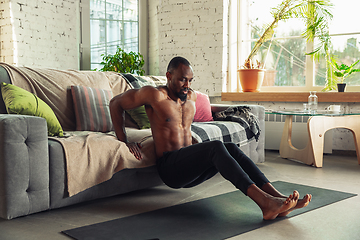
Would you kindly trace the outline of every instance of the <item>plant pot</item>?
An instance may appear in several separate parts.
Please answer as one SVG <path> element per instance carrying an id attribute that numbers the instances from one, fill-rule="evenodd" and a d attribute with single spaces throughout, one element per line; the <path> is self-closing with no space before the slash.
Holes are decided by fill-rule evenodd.
<path id="1" fill-rule="evenodd" d="M 338 92 L 344 92 L 345 91 L 346 83 L 339 83 L 337 84 Z"/>
<path id="2" fill-rule="evenodd" d="M 238 75 L 239 79 L 242 89 L 243 92 L 259 92 L 264 79 L 265 69 L 239 69 L 238 71 Z"/>

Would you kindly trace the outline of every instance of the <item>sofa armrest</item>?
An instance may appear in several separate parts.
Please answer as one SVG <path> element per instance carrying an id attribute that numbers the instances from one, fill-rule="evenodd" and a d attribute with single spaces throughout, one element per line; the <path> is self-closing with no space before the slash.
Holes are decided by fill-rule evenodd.
<path id="1" fill-rule="evenodd" d="M 218 112 L 223 111 L 230 107 L 239 106 L 246 106 L 250 107 L 252 114 L 253 112 L 256 116 L 257 114 L 255 113 L 264 112 L 265 112 L 265 108 L 263 106 L 257 105 L 239 104 L 234 105 L 228 104 L 211 104 L 211 111 L 215 113 Z"/>
<path id="2" fill-rule="evenodd" d="M 211 108 L 211 111 L 214 113 L 226 110 L 229 107 L 233 105 L 221 104 L 210 104 Z"/>
<path id="3" fill-rule="evenodd" d="M 212 112 L 217 112 L 226 110 L 228 107 L 233 106 L 246 106 L 250 107 L 250 112 L 252 113 L 258 118 L 259 122 L 260 132 L 260 136 L 258 142 L 254 142 L 245 146 L 243 147 L 245 148 L 249 148 L 246 151 L 250 153 L 249 156 L 253 161 L 257 163 L 266 161 L 265 160 L 265 107 L 258 105 L 253 105 L 241 104 L 233 105 L 227 104 L 229 105 L 223 104 L 211 104 L 211 108 Z"/>
<path id="4" fill-rule="evenodd" d="M 30 116 L 6 114 L 0 114 L 0 217 L 8 219 L 45 210 L 49 208 L 49 171 L 48 148 L 47 126 L 44 118 Z"/>

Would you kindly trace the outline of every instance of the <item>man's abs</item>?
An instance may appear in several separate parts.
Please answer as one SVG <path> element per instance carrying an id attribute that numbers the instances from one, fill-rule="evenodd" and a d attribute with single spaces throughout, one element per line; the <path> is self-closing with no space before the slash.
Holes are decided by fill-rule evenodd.
<path id="1" fill-rule="evenodd" d="M 152 127 L 153 136 L 155 147 L 157 158 L 163 156 L 163 153 L 166 152 L 177 150 L 184 147 L 191 145 L 192 141 L 191 132 L 190 130 L 180 129 L 171 129 L 160 131 L 155 128 Z"/>
<path id="2" fill-rule="evenodd" d="M 149 118 L 156 150 L 157 157 L 161 157 L 164 152 L 176 150 L 186 146 L 191 145 L 191 125 L 195 112 L 195 102 L 189 97 L 184 103 L 179 100 L 175 101 L 170 98 L 164 88 L 161 87 L 159 97 L 152 101 L 150 105 L 146 105 L 146 112 Z"/>

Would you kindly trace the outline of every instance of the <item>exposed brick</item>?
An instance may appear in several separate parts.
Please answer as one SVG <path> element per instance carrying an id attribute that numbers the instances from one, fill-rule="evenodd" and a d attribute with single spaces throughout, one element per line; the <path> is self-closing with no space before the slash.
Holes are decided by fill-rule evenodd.
<path id="1" fill-rule="evenodd" d="M 169 0 L 155 1 L 149 0 L 149 56 L 150 74 L 163 75 L 170 59 L 176 55 L 180 55 L 188 58 L 194 67 L 194 72 L 196 79 L 193 85 L 193 89 L 203 90 L 212 96 L 220 95 L 222 76 L 223 22 L 223 2 L 216 0 Z M 16 64 L 20 66 L 50 67 L 64 69 L 70 68 L 78 69 L 78 8 L 79 0 L 2 0 L 0 7 L 1 46 L 1 60 L 11 63 L 17 58 Z M 10 19 L 10 2 L 12 6 L 12 19 Z M 16 43 L 18 52 L 13 48 Z M 16 38 L 15 43 L 12 38 L 14 34 Z M 19 56 L 13 56 L 17 52 Z"/>
<path id="2" fill-rule="evenodd" d="M 149 1 L 149 23 L 150 21 L 149 52 L 150 74 L 164 75 L 167 65 L 171 58 L 178 55 L 186 58 L 192 63 L 196 80 L 192 85 L 194 89 L 205 92 L 211 96 L 220 96 L 222 87 L 222 72 L 223 24 L 222 20 L 223 14 L 223 5 L 222 1 L 214 0 L 199 0 L 195 1 L 185 0 L 164 0 L 162 1 Z"/>
<path id="3" fill-rule="evenodd" d="M 78 61 L 78 19 L 77 21 L 79 0 L 4 0 L 0 6 L 0 12 L 2 12 L 2 18 L 0 24 L 2 30 L 1 37 L 2 45 L 6 47 L 6 51 L 1 51 L 0 60 L 5 59 L 7 63 L 14 64 L 19 66 L 48 67 L 62 69 L 78 69 L 79 66 Z M 10 17 L 10 5 L 11 3 L 12 19 Z"/>

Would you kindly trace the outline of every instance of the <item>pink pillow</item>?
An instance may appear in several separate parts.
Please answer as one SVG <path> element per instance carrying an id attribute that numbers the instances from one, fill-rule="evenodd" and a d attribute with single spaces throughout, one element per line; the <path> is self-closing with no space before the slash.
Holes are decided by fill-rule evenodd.
<path id="1" fill-rule="evenodd" d="M 194 118 L 194 122 L 204 122 L 213 121 L 209 97 L 207 95 L 197 91 L 194 92 L 197 94 L 197 99 L 195 104 L 196 108 L 196 112 Z"/>

